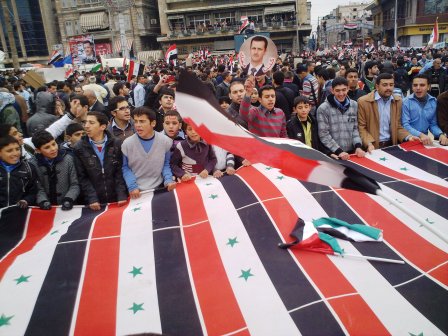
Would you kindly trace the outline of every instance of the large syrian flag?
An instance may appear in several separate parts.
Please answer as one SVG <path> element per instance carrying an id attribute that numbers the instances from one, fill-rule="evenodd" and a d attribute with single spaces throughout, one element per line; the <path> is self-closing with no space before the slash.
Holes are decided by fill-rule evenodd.
<path id="1" fill-rule="evenodd" d="M 177 62 L 178 52 L 176 44 L 172 44 L 174 45 L 170 45 L 170 46 L 167 50 L 165 56 L 165 60 L 167 64 L 174 64 Z"/>
<path id="2" fill-rule="evenodd" d="M 150 192 L 122 207 L 110 205 L 97 212 L 78 207 L 70 211 L 8 208 L 0 211 L 0 335 L 96 334 L 125 335 L 153 332 L 174 335 L 343 335 L 442 335 L 448 333 L 447 314 L 448 290 L 448 245 L 419 224 L 376 196 L 348 190 L 333 189 L 299 181 L 284 175 L 273 167 L 257 164 L 238 170 L 236 175 L 215 179 L 211 177 L 179 184 L 173 192 Z M 278 242 L 287 242 L 298 217 L 309 223 L 318 218 L 336 218 L 349 223 L 365 224 L 383 231 L 384 241 L 375 243 L 338 240 L 339 245 L 346 253 L 404 260 L 405 265 L 394 265 L 336 257 L 295 248 L 284 250 L 277 247 Z M 424 206 L 427 195 L 423 187 L 398 192 L 390 188 L 398 182 L 393 178 L 387 178 L 383 184 L 401 203 L 426 217 L 434 226 L 448 232 L 446 198 L 439 212 Z M 426 155 L 393 147 L 390 151 L 379 151 L 389 159 L 378 163 L 385 168 L 394 157 L 412 172 L 423 163 L 430 167 L 426 174 L 439 170 L 433 177 L 447 190 L 448 167 Z M 426 180 L 427 174 L 412 178 Z M 429 202 L 438 203 L 437 198 L 429 197 Z"/>
<path id="3" fill-rule="evenodd" d="M 251 162 L 260 162 L 280 169 L 285 174 L 309 182 L 364 191 L 375 194 L 379 187 L 375 181 L 359 173 L 355 170 L 338 163 L 320 152 L 304 145 L 301 142 L 278 138 L 261 138 L 249 132 L 239 125 L 234 118 L 222 111 L 216 98 L 211 94 L 206 86 L 195 76 L 183 71 L 180 76 L 176 97 L 176 104 L 179 112 L 186 121 L 194 126 L 199 133 L 208 143 L 216 145 L 234 154 L 247 159 Z"/>

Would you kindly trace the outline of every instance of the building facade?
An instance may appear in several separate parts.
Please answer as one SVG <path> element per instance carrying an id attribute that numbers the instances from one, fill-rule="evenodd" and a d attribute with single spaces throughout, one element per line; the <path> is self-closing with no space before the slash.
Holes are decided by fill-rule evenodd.
<path id="1" fill-rule="evenodd" d="M 349 45 L 365 45 L 365 43 L 370 43 L 370 35 L 372 34 L 373 24 L 371 17 L 371 11 L 368 9 L 369 3 L 363 2 L 351 2 L 347 5 L 341 5 L 332 10 L 330 14 L 322 18 L 319 25 L 320 45 L 322 47 L 327 47 Z"/>
<path id="2" fill-rule="evenodd" d="M 397 38 L 401 47 L 411 47 L 418 48 L 426 46 L 428 42 L 437 18 L 439 23 L 439 41 L 444 42 L 448 42 L 448 0 L 397 0 Z M 380 44 L 384 44 L 391 47 L 395 45 L 395 1 L 377 0 L 370 5 L 375 26 L 373 34 L 374 39 Z"/>
<path id="3" fill-rule="evenodd" d="M 161 31 L 161 36 L 157 39 L 162 45 L 163 49 L 167 49 L 170 44 L 176 43 L 180 58 L 203 48 L 213 52 L 224 52 L 237 49 L 236 44 L 237 37 L 241 24 L 241 17 L 248 17 L 255 25 L 255 32 L 266 32 L 276 44 L 279 51 L 289 52 L 298 50 L 297 39 L 302 47 L 311 31 L 311 3 L 304 0 L 245 0 L 241 1 L 235 0 L 219 0 L 203 1 L 181 0 L 158 0 Z"/>
<path id="4" fill-rule="evenodd" d="M 53 2 L 44 0 L 7 0 L 2 2 L 2 7 L 0 11 L 0 19 L 1 27 L 0 32 L 1 50 L 5 52 L 5 59 L 4 64 L 11 67 L 13 59 L 13 52 L 17 57 L 19 64 L 28 63 L 41 63 L 47 61 L 52 51 L 52 46 L 60 40 L 55 22 L 52 18 L 54 17 L 55 13 Z M 10 39 L 11 33 L 14 38 L 13 45 Z"/>
<path id="5" fill-rule="evenodd" d="M 120 16 L 118 11 L 113 7 L 107 7 L 103 4 L 107 1 L 95 0 L 55 0 L 55 6 L 57 17 L 58 26 L 61 36 L 60 43 L 64 45 L 64 50 L 68 50 L 68 42 L 71 37 L 83 35 L 93 35 L 96 50 L 98 54 L 108 57 L 113 56 L 117 57 L 122 56 L 122 40 L 126 43 L 126 48 L 131 49 L 136 57 L 138 52 L 146 50 L 157 49 L 159 46 L 156 39 L 160 32 L 160 27 L 157 9 L 157 2 L 154 0 L 135 0 L 121 1 L 122 4 L 127 2 L 128 6 L 120 11 L 122 20 L 122 28 L 121 32 L 126 36 L 123 40 L 120 36 Z"/>

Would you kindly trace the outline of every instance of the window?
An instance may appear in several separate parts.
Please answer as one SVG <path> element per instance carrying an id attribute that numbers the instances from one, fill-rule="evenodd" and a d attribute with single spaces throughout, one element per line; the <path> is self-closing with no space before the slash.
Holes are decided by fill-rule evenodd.
<path id="1" fill-rule="evenodd" d="M 72 21 L 66 21 L 65 23 L 65 27 L 66 35 L 69 36 L 73 36 L 74 34 L 72 23 Z"/>
<path id="2" fill-rule="evenodd" d="M 203 14 L 201 15 L 197 15 L 189 16 L 188 18 L 190 26 L 192 26 L 196 27 L 200 25 L 205 23 L 206 27 L 207 26 L 211 24 L 210 19 L 210 15 L 208 14 Z"/>
<path id="3" fill-rule="evenodd" d="M 216 13 L 214 14 L 214 18 L 215 22 L 221 22 L 226 21 L 227 23 L 232 25 L 235 24 L 235 12 L 222 12 L 220 13 Z"/>
<path id="4" fill-rule="evenodd" d="M 61 3 L 61 7 L 64 8 L 68 8 L 69 6 L 69 0 L 62 0 Z"/>
<path id="5" fill-rule="evenodd" d="M 81 28 L 78 20 L 75 20 L 73 24 L 73 28 L 75 36 L 76 35 L 80 35 L 82 32 L 81 33 Z"/>
<path id="6" fill-rule="evenodd" d="M 425 45 L 428 43 L 430 36 L 430 34 L 424 34 L 426 35 L 422 35 L 422 44 Z"/>
<path id="7" fill-rule="evenodd" d="M 150 22 L 152 25 L 156 25 L 157 23 L 157 19 L 151 19 Z"/>
<path id="8" fill-rule="evenodd" d="M 84 0 L 84 3 L 87 4 L 96 4 L 100 2 L 100 0 Z"/>
<path id="9" fill-rule="evenodd" d="M 424 3 L 424 14 L 429 15 L 429 14 L 446 13 L 448 10 L 448 0 L 425 0 Z"/>

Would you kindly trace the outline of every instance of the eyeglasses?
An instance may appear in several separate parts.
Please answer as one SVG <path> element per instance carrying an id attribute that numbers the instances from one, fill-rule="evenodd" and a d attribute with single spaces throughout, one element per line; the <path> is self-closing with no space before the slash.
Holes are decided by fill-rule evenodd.
<path id="1" fill-rule="evenodd" d="M 122 112 L 130 109 L 130 106 L 123 106 L 114 110 L 115 111 L 122 111 Z"/>

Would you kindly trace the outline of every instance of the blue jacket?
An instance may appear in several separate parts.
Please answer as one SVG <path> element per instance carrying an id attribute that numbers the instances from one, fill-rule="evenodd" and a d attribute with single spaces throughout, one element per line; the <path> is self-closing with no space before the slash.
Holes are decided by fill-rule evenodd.
<path id="1" fill-rule="evenodd" d="M 418 100 L 412 94 L 403 100 L 402 109 L 402 126 L 413 135 L 418 137 L 422 133 L 427 134 L 429 129 L 436 139 L 442 132 L 437 123 L 436 111 L 437 99 L 428 94 L 428 98 L 423 108 Z"/>

